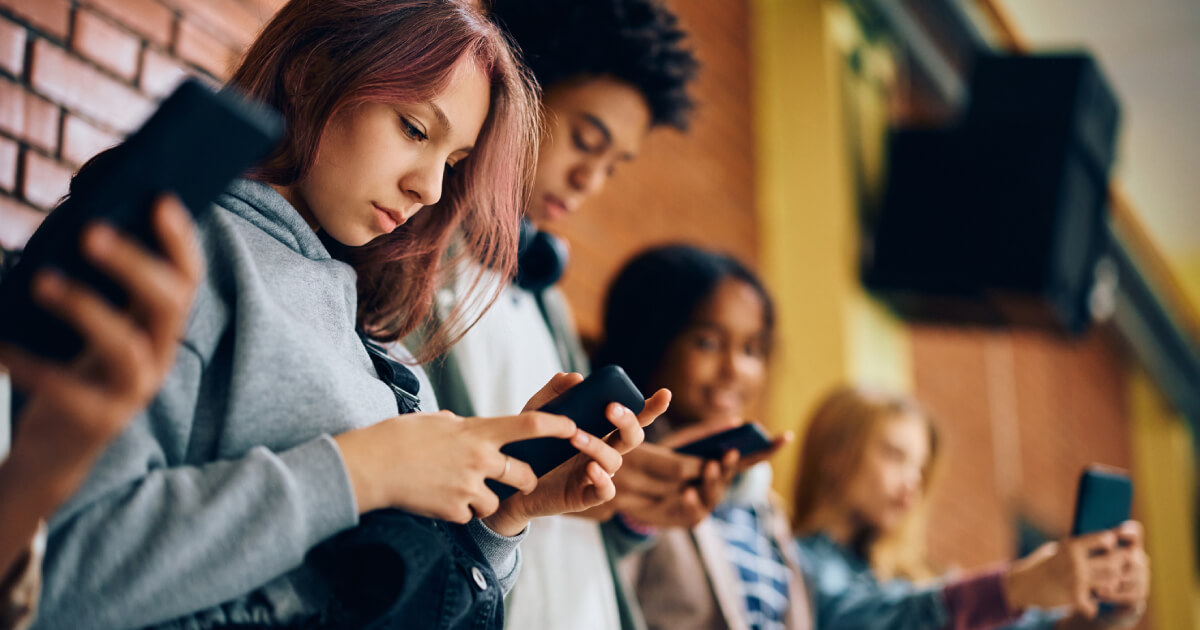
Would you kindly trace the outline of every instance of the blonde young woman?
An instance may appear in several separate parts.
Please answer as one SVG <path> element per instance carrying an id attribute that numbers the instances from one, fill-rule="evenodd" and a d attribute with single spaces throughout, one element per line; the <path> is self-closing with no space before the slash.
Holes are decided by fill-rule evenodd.
<path id="1" fill-rule="evenodd" d="M 939 581 L 922 553 L 926 534 L 917 516 L 939 456 L 939 436 L 927 413 L 910 398 L 846 387 L 830 394 L 819 406 L 807 426 L 795 496 L 794 528 L 819 630 L 861 629 L 916 630 L 943 628 L 1126 628 L 1137 624 L 1148 593 L 1149 572 L 1138 522 L 1128 522 L 1116 529 L 1048 544 L 1015 562 Z M 1112 611 L 1099 615 L 1100 600 L 1116 606 Z"/>

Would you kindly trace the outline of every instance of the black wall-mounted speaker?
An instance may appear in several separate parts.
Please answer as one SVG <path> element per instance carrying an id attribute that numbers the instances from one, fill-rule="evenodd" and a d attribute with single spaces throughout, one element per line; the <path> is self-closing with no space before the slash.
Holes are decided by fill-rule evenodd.
<path id="1" fill-rule="evenodd" d="M 1088 55 L 1019 56 L 988 55 L 977 58 L 970 85 L 970 102 L 960 123 L 950 128 L 897 130 L 890 136 L 886 190 L 881 209 L 863 251 L 863 278 L 866 286 L 906 318 L 950 323 L 1031 326 L 1078 333 L 1089 325 L 1088 297 L 1094 282 L 1094 267 L 1104 252 L 1108 181 L 1119 117 L 1118 104 L 1095 63 Z"/>

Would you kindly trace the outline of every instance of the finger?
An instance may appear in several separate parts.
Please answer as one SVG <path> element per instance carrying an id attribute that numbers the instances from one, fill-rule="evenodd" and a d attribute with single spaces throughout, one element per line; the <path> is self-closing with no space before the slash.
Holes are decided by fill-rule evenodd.
<path id="1" fill-rule="evenodd" d="M 735 450 L 731 450 L 730 452 L 726 453 L 719 466 L 721 481 L 725 486 L 731 484 L 733 480 L 743 469 L 741 463 L 741 453 Z"/>
<path id="2" fill-rule="evenodd" d="M 68 369 L 53 369 L 43 372 L 38 388 L 38 396 L 30 405 L 42 404 L 58 417 L 70 419 L 70 422 L 61 422 L 54 425 L 55 437 L 62 442 L 64 448 L 91 450 L 97 449 L 121 432 L 134 416 L 134 409 L 129 405 L 115 404 L 108 388 L 84 381 Z"/>
<path id="3" fill-rule="evenodd" d="M 1075 609 L 1084 617 L 1090 620 L 1095 618 L 1098 612 L 1098 602 L 1092 596 L 1090 592 L 1084 591 L 1083 593 L 1076 596 Z"/>
<path id="4" fill-rule="evenodd" d="M 501 474 L 490 478 L 515 488 L 523 494 L 529 494 L 536 488 L 538 480 L 537 476 L 528 464 L 514 457 L 508 456 L 507 473 L 503 472 L 505 464 L 501 463 L 498 470 Z"/>
<path id="5" fill-rule="evenodd" d="M 577 428 L 574 422 L 565 416 L 549 414 L 535 411 L 526 411 L 519 415 L 495 418 L 468 418 L 471 430 L 480 432 L 483 437 L 499 445 L 540 437 L 553 437 L 568 439 L 576 433 Z"/>
<path id="6" fill-rule="evenodd" d="M 608 437 L 608 443 L 620 453 L 626 453 L 643 443 L 645 434 L 637 416 L 629 409 L 618 403 L 611 403 L 606 409 L 606 416 L 617 429 Z"/>
<path id="7" fill-rule="evenodd" d="M 1121 558 L 1115 554 L 1106 554 L 1087 558 L 1086 578 L 1093 589 L 1108 588 L 1122 578 L 1122 567 L 1125 563 L 1125 559 Z"/>
<path id="8" fill-rule="evenodd" d="M 1131 520 L 1123 523 L 1116 528 L 1115 532 L 1117 536 L 1119 544 L 1130 547 L 1142 548 L 1144 533 L 1143 527 L 1140 522 Z"/>
<path id="9" fill-rule="evenodd" d="M 603 440 L 578 430 L 575 435 L 570 439 L 570 443 L 584 455 L 600 465 L 610 477 L 616 473 L 622 465 L 622 455 Z"/>
<path id="10" fill-rule="evenodd" d="M 586 468 L 587 476 L 592 485 L 586 490 L 592 494 L 589 503 L 598 504 L 604 503 L 613 499 L 616 494 L 616 490 L 609 473 L 595 461 L 588 463 Z M 600 440 L 592 440 L 596 443 Z"/>
<path id="11" fill-rule="evenodd" d="M 38 390 L 47 373 L 65 369 L 65 366 L 41 358 L 13 345 L 0 343 L 0 362 L 8 371 L 14 387 L 24 391 L 33 392 Z"/>
<path id="12" fill-rule="evenodd" d="M 705 460 L 701 458 L 677 453 L 658 444 L 644 443 L 629 453 L 636 453 L 640 464 L 639 468 L 648 474 L 675 483 L 689 482 L 698 479 L 701 475 Z"/>
<path id="13" fill-rule="evenodd" d="M 745 470 L 771 458 L 775 455 L 785 446 L 795 440 L 793 431 L 787 431 L 782 434 L 772 439 L 772 444 L 769 448 L 765 450 L 747 457 L 741 463 L 740 470 Z"/>
<path id="14" fill-rule="evenodd" d="M 627 455 L 624 459 L 621 469 L 614 478 L 619 493 L 629 492 L 656 498 L 664 498 L 676 495 L 681 491 L 681 484 L 675 481 L 664 479 L 647 474 L 632 465 L 631 458 Z M 641 447 L 632 451 L 637 452 Z"/>
<path id="15" fill-rule="evenodd" d="M 194 225 L 189 214 L 180 201 L 173 195 L 162 195 L 155 203 L 154 214 L 154 226 L 164 258 L 181 274 L 183 282 L 194 288 L 198 285 L 203 275 L 204 262 L 196 238 Z"/>
<path id="16" fill-rule="evenodd" d="M 743 422 L 738 419 L 727 419 L 705 422 L 687 427 L 673 432 L 657 443 L 673 449 L 737 427 Z"/>
<path id="17" fill-rule="evenodd" d="M 499 508 L 499 500 L 497 495 L 484 485 L 482 490 L 470 503 L 470 508 L 475 518 L 484 518 L 494 513 Z"/>
<path id="18" fill-rule="evenodd" d="M 76 330 L 83 338 L 88 349 L 105 368 L 101 371 L 107 381 L 123 388 L 134 388 L 140 392 L 143 384 L 140 380 L 142 373 L 137 367 L 147 364 L 151 355 L 148 339 L 126 318 L 111 308 L 109 304 L 87 287 L 55 272 L 41 271 L 35 276 L 33 291 L 35 301 Z"/>
<path id="19" fill-rule="evenodd" d="M 1117 537 L 1113 530 L 1107 530 L 1080 536 L 1071 540 L 1072 546 L 1084 549 L 1089 555 L 1093 555 L 1106 553 L 1112 550 L 1116 547 Z"/>
<path id="20" fill-rule="evenodd" d="M 582 375 L 577 373 L 558 373 L 529 400 L 522 411 L 529 411 L 538 409 L 584 380 Z"/>
<path id="21" fill-rule="evenodd" d="M 156 348 L 173 349 L 183 325 L 194 287 L 162 259 L 144 248 L 134 240 L 118 234 L 112 227 L 100 224 L 88 228 L 83 237 L 83 251 L 94 265 L 113 279 L 129 294 L 131 309 L 147 329 Z"/>
<path id="22" fill-rule="evenodd" d="M 659 389 L 655 394 L 645 401 L 645 405 L 642 411 L 638 416 L 639 424 L 643 427 L 649 426 L 656 419 L 666 411 L 669 405 L 672 396 L 670 391 L 666 389 Z"/>
<path id="23" fill-rule="evenodd" d="M 700 487 L 699 496 L 702 504 L 710 508 L 715 508 L 723 497 L 725 489 L 723 470 L 720 462 L 714 461 L 709 461 L 705 466 L 702 482 Z"/>
<path id="24" fill-rule="evenodd" d="M 686 490 L 680 495 L 679 504 L 676 509 L 679 516 L 679 525 L 692 528 L 710 514 L 714 506 L 705 504 L 702 500 L 700 493 L 694 486 Z"/>

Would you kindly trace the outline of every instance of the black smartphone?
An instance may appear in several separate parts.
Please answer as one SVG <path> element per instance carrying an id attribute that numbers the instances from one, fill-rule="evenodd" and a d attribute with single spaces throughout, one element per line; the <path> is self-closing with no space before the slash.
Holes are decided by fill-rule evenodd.
<path id="1" fill-rule="evenodd" d="M 706 459 L 721 459 L 729 450 L 737 450 L 742 457 L 758 453 L 768 449 L 772 446 L 772 440 L 761 425 L 757 423 L 750 422 L 698 440 L 675 449 L 677 453 L 699 457 Z"/>
<path id="2" fill-rule="evenodd" d="M 1112 529 L 1129 519 L 1131 515 L 1132 499 L 1132 483 L 1128 474 L 1122 470 L 1093 463 L 1081 473 L 1078 487 L 1077 498 L 1072 528 L 1072 537 Z M 1099 613 L 1103 615 L 1115 610 L 1115 606 L 1104 602 L 1099 603 Z"/>
<path id="3" fill-rule="evenodd" d="M 205 212 L 232 180 L 266 155 L 282 135 L 284 124 L 279 114 L 264 106 L 251 103 L 228 89 L 216 93 L 193 78 L 182 82 L 140 129 L 119 145 L 97 156 L 72 184 L 72 194 L 52 211 L 28 242 L 16 265 L 6 274 L 0 286 L 0 338 L 44 357 L 66 361 L 82 351 L 82 339 L 73 328 L 36 305 L 30 298 L 30 282 L 37 269 L 50 267 L 90 286 L 120 309 L 128 304 L 128 297 L 122 288 L 82 258 L 80 239 L 83 228 L 93 221 L 104 221 L 125 235 L 136 239 L 152 251 L 160 251 L 150 220 L 150 204 L 160 193 L 173 192 L 193 214 Z"/>
<path id="4" fill-rule="evenodd" d="M 1130 519 L 1132 503 L 1132 484 L 1128 474 L 1119 469 L 1098 465 L 1093 465 L 1086 468 L 1080 476 L 1072 528 L 1072 536 L 1078 536 L 1114 528 Z"/>
<path id="5" fill-rule="evenodd" d="M 538 410 L 543 412 L 565 416 L 573 420 L 579 428 L 594 436 L 603 437 L 615 429 L 605 414 L 606 407 L 614 401 L 638 414 L 644 409 L 645 402 L 642 394 L 620 366 L 610 365 L 596 370 L 582 382 L 555 398 Z M 535 438 L 508 444 L 501 448 L 502 452 L 528 464 L 539 477 L 559 466 L 578 452 L 567 439 L 553 438 Z M 488 478 L 487 485 L 502 501 L 516 492 L 515 488 Z"/>

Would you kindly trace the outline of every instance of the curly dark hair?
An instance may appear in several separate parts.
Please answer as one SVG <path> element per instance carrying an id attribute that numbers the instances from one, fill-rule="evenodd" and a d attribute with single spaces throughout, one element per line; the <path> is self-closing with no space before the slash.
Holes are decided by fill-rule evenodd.
<path id="1" fill-rule="evenodd" d="M 580 76 L 610 76 L 633 85 L 648 101 L 653 125 L 670 125 L 685 131 L 694 103 L 686 89 L 697 73 L 698 64 L 690 48 L 683 46 L 687 33 L 680 27 L 678 17 L 658 0 L 491 0 L 492 18 L 507 31 L 522 51 L 525 60 L 543 89 Z"/>

